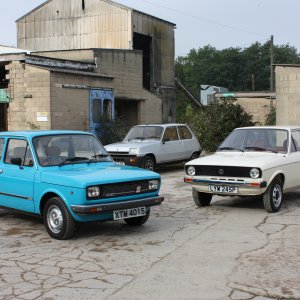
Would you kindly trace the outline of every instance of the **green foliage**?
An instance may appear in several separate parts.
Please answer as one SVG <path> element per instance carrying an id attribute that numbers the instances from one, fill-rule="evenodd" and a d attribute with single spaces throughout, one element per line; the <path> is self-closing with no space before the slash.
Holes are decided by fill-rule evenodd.
<path id="1" fill-rule="evenodd" d="M 276 125 L 276 108 L 273 103 L 273 101 L 271 101 L 271 103 L 269 107 L 269 111 L 267 115 L 266 114 L 266 118 L 265 125 Z"/>
<path id="2" fill-rule="evenodd" d="M 255 125 L 252 121 L 252 116 L 246 113 L 240 105 L 236 103 L 236 99 L 225 99 L 214 103 L 212 105 L 196 109 L 189 105 L 186 108 L 185 114 L 181 115 L 179 119 L 180 122 L 188 124 L 192 129 L 196 135 L 205 151 L 209 152 L 213 152 L 218 145 L 226 138 L 231 131 L 237 127 L 242 127 Z"/>
<path id="3" fill-rule="evenodd" d="M 176 61 L 176 75 L 195 95 L 199 94 L 200 84 L 205 84 L 225 87 L 232 91 L 249 91 L 251 90 L 262 91 L 270 89 L 270 41 L 263 44 L 257 42 L 247 48 L 229 48 L 220 50 L 208 45 L 198 49 L 199 50 L 192 49 L 186 57 L 178 57 Z M 295 48 L 288 45 L 275 46 L 274 47 L 274 64 L 300 64 L 300 55 Z"/>
<path id="4" fill-rule="evenodd" d="M 131 127 L 132 126 L 129 126 L 125 123 L 120 120 L 115 120 L 114 122 L 110 122 L 103 120 L 101 123 L 99 131 L 97 135 L 102 144 L 105 145 L 113 143 L 122 141 L 127 133 Z"/>

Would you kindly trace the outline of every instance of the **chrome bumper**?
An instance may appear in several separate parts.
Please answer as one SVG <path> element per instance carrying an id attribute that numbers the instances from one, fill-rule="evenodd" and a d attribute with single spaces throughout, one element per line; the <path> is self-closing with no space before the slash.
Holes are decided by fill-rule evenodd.
<path id="1" fill-rule="evenodd" d="M 101 213 L 110 212 L 117 210 L 139 207 L 143 206 L 148 207 L 152 206 L 159 205 L 164 201 L 164 197 L 153 197 L 149 198 L 146 198 L 127 201 L 106 203 L 93 205 L 71 205 L 71 208 L 74 213 L 80 215 L 85 215 Z"/>
<path id="2" fill-rule="evenodd" d="M 189 176 L 184 176 L 184 182 L 188 183 L 199 192 L 214 194 L 218 195 L 235 196 L 254 196 L 263 194 L 267 190 L 267 185 L 266 181 L 256 180 L 221 180 L 195 177 Z M 224 193 L 213 192 L 209 191 L 209 185 L 234 186 L 238 188 L 238 192 L 233 194 L 224 192 Z"/>

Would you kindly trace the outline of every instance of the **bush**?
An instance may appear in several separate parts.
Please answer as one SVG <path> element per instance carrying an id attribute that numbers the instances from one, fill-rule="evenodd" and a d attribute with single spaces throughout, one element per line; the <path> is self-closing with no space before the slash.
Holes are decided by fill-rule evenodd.
<path id="1" fill-rule="evenodd" d="M 216 148 L 229 134 L 233 130 L 238 127 L 246 127 L 255 125 L 252 120 L 252 116 L 245 112 L 243 108 L 237 103 L 235 98 L 231 98 L 229 99 L 223 99 L 210 105 L 195 109 L 189 105 L 187 106 L 185 114 L 180 116 L 179 121 L 188 124 L 194 132 L 199 140 L 204 150 L 208 152 L 213 152 Z"/>

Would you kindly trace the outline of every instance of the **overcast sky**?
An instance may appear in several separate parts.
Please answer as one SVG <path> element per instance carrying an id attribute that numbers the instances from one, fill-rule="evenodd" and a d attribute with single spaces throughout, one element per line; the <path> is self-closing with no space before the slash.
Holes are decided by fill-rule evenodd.
<path id="1" fill-rule="evenodd" d="M 220 49 L 231 47 L 247 47 L 257 41 L 263 43 L 270 39 L 270 35 L 274 35 L 274 43 L 278 45 L 288 44 L 297 48 L 300 53 L 300 19 L 299 15 L 300 9 L 300 0 L 118 0 L 117 2 L 126 5 L 135 9 L 175 23 L 178 26 L 175 32 L 176 52 L 176 56 L 181 55 L 185 55 L 193 48 L 197 49 L 206 45 L 210 45 Z M 12 45 L 16 46 L 16 29 L 15 20 L 16 20 L 45 1 L 43 0 L 1 0 L 0 19 L 0 44 L 5 45 Z"/>

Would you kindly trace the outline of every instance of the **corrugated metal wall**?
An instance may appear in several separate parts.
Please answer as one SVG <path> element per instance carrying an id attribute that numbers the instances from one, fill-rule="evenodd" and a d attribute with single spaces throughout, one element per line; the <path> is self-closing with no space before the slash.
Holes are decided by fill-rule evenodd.
<path id="1" fill-rule="evenodd" d="M 130 49 L 132 42 L 132 10 L 104 1 L 96 0 L 85 0 L 85 9 L 82 8 L 82 0 L 53 0 L 19 20 L 17 21 L 18 35 L 18 47 L 37 51 L 93 48 L 107 48 Z"/>

